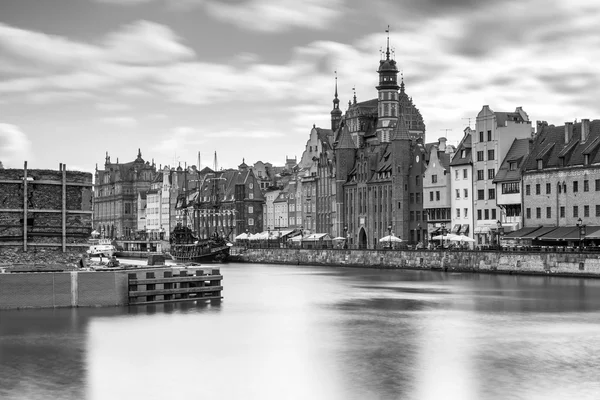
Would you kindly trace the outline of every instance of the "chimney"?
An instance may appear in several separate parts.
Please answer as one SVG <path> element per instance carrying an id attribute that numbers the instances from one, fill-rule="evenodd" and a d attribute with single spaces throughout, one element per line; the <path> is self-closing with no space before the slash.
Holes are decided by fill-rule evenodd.
<path id="1" fill-rule="evenodd" d="M 565 138 L 565 144 L 569 143 L 571 141 L 573 133 L 573 122 L 565 122 L 564 128 Z"/>
<path id="2" fill-rule="evenodd" d="M 585 142 L 589 136 L 590 127 L 590 123 L 589 119 L 582 119 L 581 124 L 581 142 Z"/>
<path id="3" fill-rule="evenodd" d="M 445 152 L 446 150 L 446 140 L 448 140 L 444 137 L 440 137 L 439 139 L 439 143 L 438 150 L 441 151 Z"/>

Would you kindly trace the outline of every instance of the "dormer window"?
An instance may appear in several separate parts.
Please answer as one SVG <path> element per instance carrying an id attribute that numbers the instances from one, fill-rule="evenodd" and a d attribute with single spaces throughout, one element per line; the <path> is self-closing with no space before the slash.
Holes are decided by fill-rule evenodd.
<path id="1" fill-rule="evenodd" d="M 537 169 L 539 170 L 543 169 L 543 161 L 542 159 L 538 159 L 537 162 Z"/>
<path id="2" fill-rule="evenodd" d="M 584 154 L 584 165 L 589 165 L 589 154 Z"/>
<path id="3" fill-rule="evenodd" d="M 516 169 L 516 165 L 518 164 L 514 161 L 510 161 L 512 162 L 509 162 L 509 170 L 511 171 L 515 171 Z M 538 162 L 540 161 L 542 160 L 538 160 Z"/>
<path id="4" fill-rule="evenodd" d="M 466 150 L 463 149 L 461 152 L 461 158 L 464 158 L 462 159 L 466 158 Z"/>

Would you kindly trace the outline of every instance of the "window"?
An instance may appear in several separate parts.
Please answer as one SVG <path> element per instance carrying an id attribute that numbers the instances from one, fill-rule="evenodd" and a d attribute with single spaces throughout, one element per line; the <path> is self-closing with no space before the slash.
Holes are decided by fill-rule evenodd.
<path id="1" fill-rule="evenodd" d="M 468 209 L 466 208 L 464 208 L 463 211 L 464 218 L 468 218 Z"/>
<path id="2" fill-rule="evenodd" d="M 489 209 L 485 209 L 484 212 L 484 214 L 485 220 L 489 220 Z"/>
<path id="3" fill-rule="evenodd" d="M 578 207 L 579 206 L 573 206 L 573 217 L 576 218 L 579 216 Z"/>
<path id="4" fill-rule="evenodd" d="M 253 213 L 253 206 L 248 206 L 248 213 L 251 214 Z"/>
<path id="5" fill-rule="evenodd" d="M 600 217 L 600 205 L 596 205 L 596 217 Z"/>
<path id="6" fill-rule="evenodd" d="M 551 217 L 551 207 L 546 207 L 546 218 L 550 219 Z"/>
<path id="7" fill-rule="evenodd" d="M 485 132 L 481 131 L 479 133 L 479 140 L 480 142 L 484 142 L 484 133 Z"/>
<path id="8" fill-rule="evenodd" d="M 495 170 L 493 169 L 488 169 L 488 178 L 489 180 L 493 180 L 495 176 Z"/>
<path id="9" fill-rule="evenodd" d="M 584 154 L 584 165 L 589 165 L 589 154 Z"/>
<path id="10" fill-rule="evenodd" d="M 584 192 L 589 192 L 589 180 L 584 180 Z"/>
<path id="11" fill-rule="evenodd" d="M 488 199 L 493 200 L 491 199 L 495 199 L 495 190 L 494 188 L 490 188 L 489 190 L 488 188 Z"/>
<path id="12" fill-rule="evenodd" d="M 417 192 L 419 193 L 416 193 L 416 202 L 417 204 L 421 204 L 421 193 Z M 390 193 L 391 195 L 391 192 Z"/>
<path id="13" fill-rule="evenodd" d="M 546 194 L 551 194 L 551 183 L 546 183 Z"/>
<path id="14" fill-rule="evenodd" d="M 410 193 L 409 198 L 410 204 L 414 204 L 414 193 Z M 375 199 L 376 197 L 377 191 L 376 193 L 375 191 Z"/>
<path id="15" fill-rule="evenodd" d="M 589 217 L 589 205 L 585 205 L 584 208 L 584 217 Z"/>
<path id="16" fill-rule="evenodd" d="M 455 190 L 456 194 L 456 199 L 460 199 L 460 189 L 457 189 Z"/>
<path id="17" fill-rule="evenodd" d="M 529 184 L 525 187 L 526 189 L 525 194 L 528 195 L 530 195 L 530 186 Z"/>
<path id="18" fill-rule="evenodd" d="M 477 219 L 480 220 L 482 219 L 482 210 L 477 210 Z"/>
<path id="19" fill-rule="evenodd" d="M 578 181 L 574 181 L 573 184 L 573 191 L 574 193 L 578 192 Z"/>
<path id="20" fill-rule="evenodd" d="M 531 219 L 531 210 L 530 208 L 526 208 L 526 217 L 527 219 Z"/>
<path id="21" fill-rule="evenodd" d="M 492 209 L 491 214 L 492 214 L 491 219 L 495 220 L 496 218 L 496 209 Z"/>
<path id="22" fill-rule="evenodd" d="M 254 195 L 251 191 L 249 194 L 249 199 L 253 199 L 254 197 Z"/>
<path id="23" fill-rule="evenodd" d="M 501 187 L 502 193 L 503 194 L 508 194 L 519 193 L 520 191 L 520 186 L 518 182 L 513 182 L 509 183 L 503 183 Z"/>
<path id="24" fill-rule="evenodd" d="M 537 207 L 536 210 L 536 217 L 537 219 L 541 219 L 541 207 Z"/>
<path id="25" fill-rule="evenodd" d="M 478 198 L 476 199 L 480 200 L 484 200 L 484 191 L 485 190 L 482 189 L 478 190 Z"/>
<path id="26" fill-rule="evenodd" d="M 461 158 L 464 158 L 462 159 L 466 158 L 466 150 L 462 149 L 464 150 L 461 150 Z"/>
<path id="27" fill-rule="evenodd" d="M 440 191 L 436 191 L 436 201 L 439 201 L 440 199 Z"/>
<path id="28" fill-rule="evenodd" d="M 468 171 L 465 167 L 463 170 L 463 179 L 467 179 L 468 177 Z"/>
<path id="29" fill-rule="evenodd" d="M 254 224 L 254 220 L 253 218 L 249 218 L 248 220 L 248 224 L 249 226 L 253 226 Z"/>
<path id="30" fill-rule="evenodd" d="M 478 151 L 477 154 L 477 161 L 484 161 L 484 151 Z"/>
<path id="31" fill-rule="evenodd" d="M 463 194 L 465 199 L 468 198 L 468 189 L 463 189 Z"/>
<path id="32" fill-rule="evenodd" d="M 565 208 L 566 207 L 562 206 L 560 208 L 560 218 L 565 218 Z"/>
<path id="33" fill-rule="evenodd" d="M 456 218 L 460 218 L 460 208 L 456 208 Z"/>
<path id="34" fill-rule="evenodd" d="M 541 193 L 541 186 L 540 184 L 536 184 L 536 195 L 540 195 Z"/>
<path id="35" fill-rule="evenodd" d="M 478 170 L 477 173 L 477 180 L 484 180 L 484 170 Z"/>
<path id="36" fill-rule="evenodd" d="M 509 164 L 509 170 L 511 171 L 515 171 L 516 169 L 517 163 L 514 161 L 510 161 Z"/>
<path id="37" fill-rule="evenodd" d="M 417 186 L 421 185 L 420 184 L 420 175 L 417 175 L 415 178 L 416 187 Z"/>
<path id="38" fill-rule="evenodd" d="M 435 174 L 434 173 L 431 177 L 431 182 L 433 183 L 437 183 L 437 175 Z"/>
<path id="39" fill-rule="evenodd" d="M 410 221 L 414 221 L 414 211 L 410 211 Z"/>
<path id="40" fill-rule="evenodd" d="M 596 179 L 595 182 L 595 191 L 600 191 L 600 179 Z"/>
<path id="41" fill-rule="evenodd" d="M 421 211 L 416 211 L 416 221 L 420 221 L 421 219 Z"/>
<path id="42" fill-rule="evenodd" d="M 537 169 L 539 170 L 543 169 L 543 161 L 542 159 L 538 159 L 537 162 Z"/>
<path id="43" fill-rule="evenodd" d="M 488 161 L 490 160 L 494 160 L 495 158 L 495 154 L 493 149 L 489 150 L 488 151 Z"/>
<path id="44" fill-rule="evenodd" d="M 434 197 L 434 192 L 432 191 L 430 191 L 430 201 L 433 201 Z"/>
<path id="45" fill-rule="evenodd" d="M 253 189 L 253 183 L 249 183 L 249 189 Z"/>
<path id="46" fill-rule="evenodd" d="M 460 171 L 458 170 L 459 169 L 455 170 L 455 179 L 458 180 L 460 175 Z"/>

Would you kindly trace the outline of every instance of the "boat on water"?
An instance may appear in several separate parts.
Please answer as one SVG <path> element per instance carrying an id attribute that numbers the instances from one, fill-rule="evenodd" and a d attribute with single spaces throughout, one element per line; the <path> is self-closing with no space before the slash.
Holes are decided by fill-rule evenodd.
<path id="1" fill-rule="evenodd" d="M 91 256 L 96 256 L 112 258 L 115 253 L 116 253 L 117 249 L 112 243 L 111 239 L 93 239 L 89 249 L 85 252 Z"/>
<path id="2" fill-rule="evenodd" d="M 226 261 L 229 255 L 231 244 L 224 238 L 216 234 L 208 239 L 200 239 L 195 236 L 189 227 L 178 225 L 173 231 L 170 236 L 170 255 L 173 260 L 183 262 L 221 262 Z"/>

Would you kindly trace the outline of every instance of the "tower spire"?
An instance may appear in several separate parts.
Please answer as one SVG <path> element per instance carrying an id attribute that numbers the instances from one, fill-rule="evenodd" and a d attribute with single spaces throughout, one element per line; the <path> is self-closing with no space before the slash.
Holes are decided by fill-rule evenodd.
<path id="1" fill-rule="evenodd" d="M 386 60 L 390 60 L 390 56 L 389 39 L 389 24 L 386 30 L 387 36 L 387 43 L 386 56 Z"/>
<path id="2" fill-rule="evenodd" d="M 352 89 L 354 93 L 353 98 L 353 103 L 355 104 L 357 103 L 356 90 L 354 86 Z"/>
<path id="3" fill-rule="evenodd" d="M 334 94 L 336 101 L 338 98 L 338 93 L 337 78 L 338 80 L 337 75 L 337 71 L 334 71 L 335 77 L 335 96 Z"/>
<path id="4" fill-rule="evenodd" d="M 405 87 L 403 79 L 403 70 L 401 73 L 401 83 L 400 87 L 401 93 L 404 93 L 405 91 Z"/>

